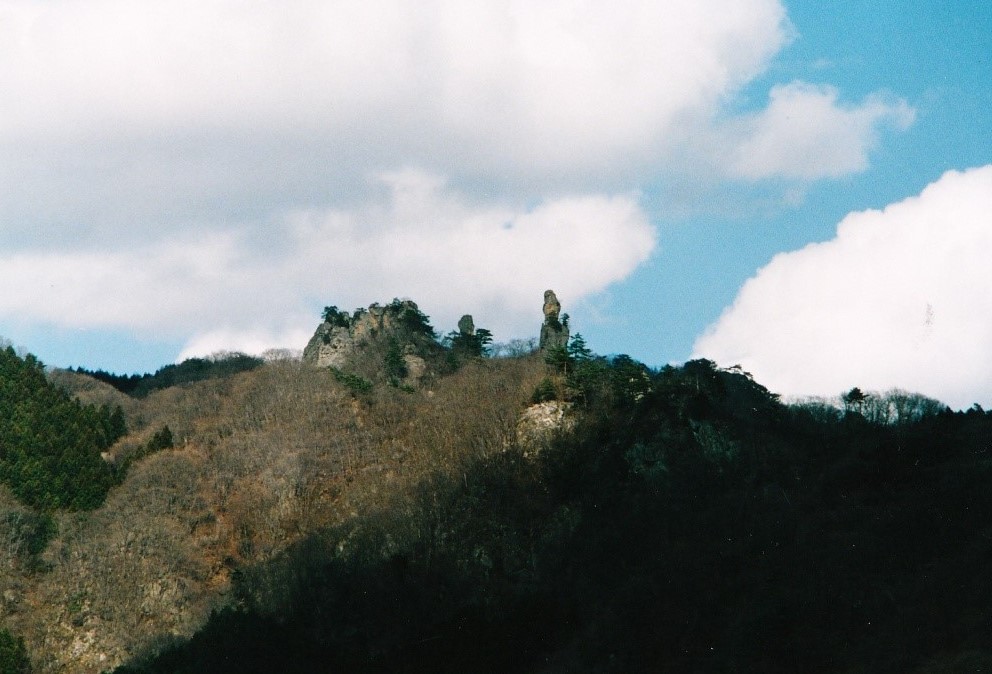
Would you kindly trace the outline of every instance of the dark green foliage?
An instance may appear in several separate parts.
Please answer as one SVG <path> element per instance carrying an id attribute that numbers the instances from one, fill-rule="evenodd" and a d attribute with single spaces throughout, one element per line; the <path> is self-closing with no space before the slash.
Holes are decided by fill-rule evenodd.
<path id="1" fill-rule="evenodd" d="M 395 338 L 390 338 L 384 359 L 385 373 L 391 385 L 398 386 L 401 380 L 407 376 L 408 372 L 406 362 L 403 356 L 403 352 L 398 342 Z"/>
<path id="2" fill-rule="evenodd" d="M 618 355 L 610 359 L 606 371 L 608 378 L 608 386 L 617 403 L 623 406 L 628 406 L 638 401 L 651 392 L 653 384 L 650 370 L 643 364 L 626 355 Z"/>
<path id="3" fill-rule="evenodd" d="M 57 509 L 87 510 L 99 506 L 115 481 L 113 471 L 99 455 L 114 443 L 125 430 L 122 411 L 107 407 L 84 406 L 50 383 L 45 376 L 43 365 L 30 354 L 22 360 L 10 348 L 0 351 L 0 479 L 8 485 L 19 500 L 34 508 L 47 511 Z"/>
<path id="4" fill-rule="evenodd" d="M 856 411 L 864 403 L 868 396 L 857 387 L 854 388 L 842 395 L 842 400 L 847 408 Z"/>
<path id="5" fill-rule="evenodd" d="M 485 328 L 477 328 L 475 334 L 475 345 L 477 345 L 477 349 L 478 355 L 482 356 L 486 355 L 489 348 L 493 341 L 492 332 Z"/>
<path id="6" fill-rule="evenodd" d="M 7 532 L 7 537 L 13 547 L 13 552 L 17 555 L 26 557 L 30 559 L 39 556 L 45 549 L 49 541 L 56 535 L 58 527 L 56 523 L 49 513 L 10 511 L 4 517 L 3 526 Z"/>
<path id="7" fill-rule="evenodd" d="M 553 347 L 547 350 L 545 361 L 549 366 L 560 374 L 567 376 L 573 375 L 578 366 L 594 359 L 594 355 L 587 345 L 581 334 L 577 333 L 570 340 L 566 346 Z"/>
<path id="8" fill-rule="evenodd" d="M 345 372 L 337 368 L 331 368 L 331 371 L 336 381 L 342 384 L 351 391 L 354 395 L 366 394 L 371 392 L 373 388 L 373 383 L 367 379 L 355 374 Z"/>
<path id="9" fill-rule="evenodd" d="M 869 672 L 978 671 L 992 662 L 992 588 L 987 565 L 992 555 L 992 461 L 988 456 L 992 417 L 983 411 L 930 413 L 902 424 L 872 424 L 859 414 L 813 415 L 805 407 L 788 407 L 740 369 L 723 370 L 703 359 L 653 373 L 627 358 L 583 358 L 575 351 L 571 363 L 598 362 L 598 378 L 590 378 L 591 399 L 574 437 L 563 436 L 531 461 L 512 451 L 474 460 L 453 476 L 431 475 L 407 497 L 401 510 L 366 514 L 339 529 L 308 539 L 264 567 L 242 570 L 236 589 L 242 609 L 216 615 L 193 641 L 126 671 L 143 672 L 465 672 Z"/>
<path id="10" fill-rule="evenodd" d="M 94 371 L 76 367 L 72 371 L 91 376 L 110 385 L 127 394 L 137 398 L 143 398 L 153 391 L 203 380 L 225 377 L 257 368 L 264 363 L 263 359 L 240 353 L 230 353 L 208 358 L 190 358 L 178 364 L 165 365 L 153 374 L 118 375 L 99 370 Z"/>
<path id="11" fill-rule="evenodd" d="M 31 668 L 26 649 L 23 639 L 12 635 L 7 629 L 0 629 L 0 674 L 29 674 Z"/>
<path id="12" fill-rule="evenodd" d="M 591 349 L 589 349 L 584 339 L 580 333 L 576 333 L 571 339 L 567 347 L 567 353 L 572 362 L 578 363 L 590 360 L 593 356 Z"/>
<path id="13" fill-rule="evenodd" d="M 608 359 L 597 356 L 589 349 L 582 335 L 577 333 L 569 341 L 567 345 L 551 347 L 545 352 L 545 361 L 552 373 L 564 380 L 564 396 L 566 400 L 588 405 L 602 400 L 610 394 L 614 369 Z M 622 356 L 620 362 L 630 369 L 639 365 L 627 356 Z M 643 370 L 646 377 L 646 368 L 640 366 Z"/>
<path id="14" fill-rule="evenodd" d="M 168 449 L 174 448 L 174 437 L 172 432 L 168 425 L 164 425 L 160 430 L 155 432 L 152 437 L 143 447 L 129 453 L 114 466 L 115 475 L 119 483 L 123 481 L 131 464 L 138 460 L 154 453 Z"/>
<path id="15" fill-rule="evenodd" d="M 139 387 L 144 388 L 147 383 L 154 375 L 148 373 L 144 374 L 121 375 L 105 371 L 101 369 L 97 370 L 91 370 L 81 367 L 70 368 L 70 371 L 86 375 L 110 385 L 123 393 L 137 397 L 135 392 Z"/>
<path id="16" fill-rule="evenodd" d="M 339 310 L 338 307 L 332 305 L 325 307 L 322 313 L 322 319 L 328 323 L 335 327 L 349 327 L 351 323 L 351 320 L 348 314 Z"/>
<path id="17" fill-rule="evenodd" d="M 492 334 L 490 330 L 483 328 L 477 328 L 472 335 L 458 332 L 454 332 L 449 335 L 450 339 L 451 348 L 458 353 L 466 357 L 483 357 L 488 355 L 488 350 L 493 341 Z"/>
<path id="18" fill-rule="evenodd" d="M 555 400 L 558 394 L 553 381 L 546 376 L 536 388 L 532 396 L 532 403 L 538 403 Z"/>
<path id="19" fill-rule="evenodd" d="M 544 358 L 547 365 L 557 374 L 563 375 L 567 376 L 572 364 L 566 346 L 556 346 L 547 349 Z"/>
<path id="20" fill-rule="evenodd" d="M 104 432 L 107 438 L 112 438 L 117 439 L 123 437 L 127 432 L 127 427 L 122 408 L 118 405 L 111 411 L 109 405 L 105 404 L 100 407 L 100 417 Z"/>
<path id="21" fill-rule="evenodd" d="M 155 433 L 147 445 L 147 453 L 151 453 L 167 449 L 173 448 L 173 435 L 168 425 L 164 425 L 160 430 Z"/>
<path id="22" fill-rule="evenodd" d="M 414 304 L 394 298 L 390 304 L 386 306 L 386 311 L 398 317 L 401 325 L 412 334 L 427 337 L 434 339 L 435 335 L 435 331 L 430 324 L 429 317 L 417 308 Z"/>
<path id="23" fill-rule="evenodd" d="M 450 349 L 456 360 L 467 358 L 478 358 L 486 356 L 493 341 L 491 330 L 479 328 L 472 334 L 463 333 L 458 331 L 453 331 L 447 334 L 441 343 Z"/>

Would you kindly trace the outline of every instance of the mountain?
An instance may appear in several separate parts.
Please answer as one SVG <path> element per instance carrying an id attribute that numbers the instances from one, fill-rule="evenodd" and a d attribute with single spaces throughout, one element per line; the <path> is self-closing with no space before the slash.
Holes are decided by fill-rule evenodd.
<path id="1" fill-rule="evenodd" d="M 106 452 L 119 476 L 98 507 L 39 510 L 19 502 L 10 488 L 0 494 L 0 574 L 3 584 L 0 650 L 21 638 L 34 671 L 120 672 L 465 672 L 971 672 L 992 664 L 992 590 L 985 572 L 992 549 L 992 462 L 988 454 L 992 417 L 979 408 L 956 413 L 920 395 L 850 391 L 837 403 L 785 404 L 743 371 L 700 360 L 655 371 L 623 356 L 597 357 L 577 335 L 544 351 L 503 358 L 468 357 L 438 343 L 433 373 L 414 384 L 389 374 L 389 337 L 354 369 L 286 359 L 133 397 L 78 371 L 49 372 L 48 381 L 94 409 L 122 409 L 128 429 Z"/>

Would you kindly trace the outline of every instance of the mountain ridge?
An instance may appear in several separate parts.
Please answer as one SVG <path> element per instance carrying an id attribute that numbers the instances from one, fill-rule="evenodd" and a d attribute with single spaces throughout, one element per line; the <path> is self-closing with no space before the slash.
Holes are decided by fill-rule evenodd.
<path id="1" fill-rule="evenodd" d="M 979 570 L 990 545 L 987 442 L 992 420 L 982 409 L 954 412 L 922 396 L 848 391 L 838 407 L 815 401 L 787 405 L 739 368 L 723 369 L 704 359 L 655 371 L 625 356 L 597 357 L 577 333 L 564 344 L 504 359 L 441 350 L 437 373 L 415 388 L 388 376 L 387 348 L 366 361 L 364 375 L 285 359 L 131 396 L 80 372 L 51 371 L 47 378 L 88 405 L 121 405 L 128 431 L 110 450 L 127 461 L 120 481 L 95 510 L 51 511 L 52 531 L 0 487 L 1 628 L 23 642 L 34 671 L 309 671 L 336 667 L 343 671 L 958 671 L 968 664 L 992 662 L 992 595 Z M 565 414 L 540 435 L 520 434 L 525 410 L 552 403 Z M 171 442 L 147 451 L 166 428 Z"/>

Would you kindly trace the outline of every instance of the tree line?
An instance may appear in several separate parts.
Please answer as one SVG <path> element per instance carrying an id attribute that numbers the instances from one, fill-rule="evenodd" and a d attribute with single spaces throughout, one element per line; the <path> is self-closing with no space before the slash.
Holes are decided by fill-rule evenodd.
<path id="1" fill-rule="evenodd" d="M 18 500 L 43 512 L 59 509 L 84 510 L 99 506 L 117 479 L 112 468 L 100 455 L 128 431 L 121 407 L 83 405 L 47 380 L 43 364 L 30 353 L 22 359 L 9 347 L 0 351 L 0 480 L 7 484 Z"/>
<path id="2" fill-rule="evenodd" d="M 121 668 L 121 672 L 269 671 L 740 672 L 880 672 L 977 671 L 992 665 L 992 589 L 984 569 L 992 549 L 992 461 L 987 457 L 992 417 L 979 408 L 960 413 L 917 400 L 900 419 L 866 415 L 857 394 L 830 413 L 815 405 L 786 405 L 746 373 L 701 360 L 653 371 L 627 357 L 596 357 L 579 341 L 548 357 L 546 395 L 562 396 L 582 411 L 575 432 L 558 434 L 532 459 L 515 450 L 472 456 L 449 471 L 431 472 L 390 505 L 312 535 L 270 562 L 238 570 L 234 606 L 216 614 L 197 636 Z"/>
<path id="3" fill-rule="evenodd" d="M 101 369 L 93 370 L 81 367 L 69 368 L 74 372 L 87 375 L 112 386 L 118 390 L 133 397 L 142 398 L 157 390 L 204 380 L 225 377 L 257 368 L 265 362 L 262 358 L 236 352 L 219 354 L 208 358 L 190 358 L 179 363 L 166 365 L 151 373 L 123 375 L 109 372 Z"/>

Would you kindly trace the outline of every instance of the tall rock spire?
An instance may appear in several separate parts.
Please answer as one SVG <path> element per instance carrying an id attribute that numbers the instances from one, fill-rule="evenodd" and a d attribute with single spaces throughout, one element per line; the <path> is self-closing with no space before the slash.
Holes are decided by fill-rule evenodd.
<path id="1" fill-rule="evenodd" d="M 540 332 L 539 347 L 542 351 L 558 347 L 563 347 L 567 345 L 569 334 L 566 314 L 563 321 L 560 317 L 561 305 L 556 296 L 554 290 L 545 290 L 543 307 L 544 319 Z"/>

